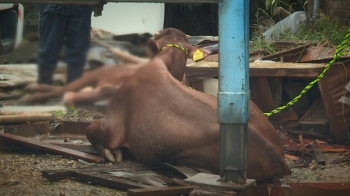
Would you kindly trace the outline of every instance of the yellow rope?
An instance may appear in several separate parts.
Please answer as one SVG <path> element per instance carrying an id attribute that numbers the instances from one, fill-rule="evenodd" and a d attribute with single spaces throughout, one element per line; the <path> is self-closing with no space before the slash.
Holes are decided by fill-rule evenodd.
<path id="1" fill-rule="evenodd" d="M 162 51 L 166 48 L 170 47 L 174 47 L 179 49 L 185 52 L 185 53 L 188 57 L 188 51 L 183 47 L 177 44 L 168 44 L 164 46 L 161 50 Z"/>

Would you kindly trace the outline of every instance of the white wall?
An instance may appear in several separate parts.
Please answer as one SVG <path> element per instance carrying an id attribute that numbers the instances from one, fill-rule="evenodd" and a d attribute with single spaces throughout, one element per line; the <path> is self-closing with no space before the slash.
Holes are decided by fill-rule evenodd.
<path id="1" fill-rule="evenodd" d="M 92 27 L 99 28 L 113 33 L 117 35 L 123 34 L 136 33 L 143 33 L 148 32 L 152 34 L 162 29 L 163 29 L 164 17 L 164 3 L 106 3 L 102 12 L 102 16 L 96 17 L 92 16 Z"/>

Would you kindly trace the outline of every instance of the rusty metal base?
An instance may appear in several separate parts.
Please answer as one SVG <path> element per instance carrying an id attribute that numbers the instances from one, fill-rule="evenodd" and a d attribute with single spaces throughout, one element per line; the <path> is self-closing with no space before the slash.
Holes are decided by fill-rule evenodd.
<path id="1" fill-rule="evenodd" d="M 220 176 L 218 175 L 209 174 L 203 173 L 199 173 L 197 174 L 184 180 L 184 181 L 189 183 L 192 184 L 202 185 L 211 186 L 215 188 L 231 190 L 236 191 L 244 190 L 255 185 L 256 185 L 256 181 L 253 179 L 247 179 L 246 183 L 244 184 L 238 184 L 230 182 L 220 182 Z"/>

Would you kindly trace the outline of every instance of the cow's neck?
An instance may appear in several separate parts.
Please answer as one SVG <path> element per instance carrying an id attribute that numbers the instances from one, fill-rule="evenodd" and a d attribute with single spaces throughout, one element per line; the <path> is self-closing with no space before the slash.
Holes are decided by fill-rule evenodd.
<path id="1" fill-rule="evenodd" d="M 162 48 L 161 52 L 157 56 L 158 59 L 161 59 L 166 66 L 169 71 L 174 77 L 180 81 L 182 80 L 185 70 L 188 54 L 188 49 L 187 49 L 182 46 L 178 44 L 167 44 Z"/>

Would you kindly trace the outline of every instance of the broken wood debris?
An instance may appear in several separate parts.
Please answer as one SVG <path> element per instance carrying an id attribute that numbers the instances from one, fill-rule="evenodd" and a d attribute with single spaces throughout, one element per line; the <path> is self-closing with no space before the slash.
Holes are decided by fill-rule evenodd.
<path id="1" fill-rule="evenodd" d="M 330 144 L 326 142 L 317 140 L 304 139 L 302 135 L 299 135 L 298 139 L 295 138 L 289 135 L 283 134 L 285 133 L 280 133 L 280 140 L 284 148 L 284 155 L 285 159 L 290 159 L 288 160 L 294 161 L 288 165 L 291 168 L 302 168 L 309 167 L 310 163 L 315 159 L 316 163 L 320 166 L 321 169 L 324 169 L 327 161 L 323 153 L 326 152 L 328 153 L 331 152 L 335 153 L 348 152 L 350 151 L 350 147 L 344 145 Z M 338 159 L 339 162 L 348 162 L 346 157 L 343 159 Z M 337 163 L 337 160 L 329 163 Z"/>
<path id="2" fill-rule="evenodd" d="M 42 176 L 52 181 L 70 178 L 80 181 L 126 191 L 128 195 L 174 195 L 214 195 L 227 196 L 231 195 L 240 196 L 256 196 L 254 195 L 269 196 L 268 191 L 267 184 L 255 185 L 248 189 L 237 192 L 225 189 L 220 189 L 204 186 L 190 185 L 183 180 L 187 177 L 183 176 L 179 178 L 177 177 L 177 173 L 173 173 L 173 166 L 168 164 L 158 167 L 151 167 L 135 163 L 129 163 L 127 164 L 99 166 L 93 166 L 76 169 L 69 169 L 47 170 L 42 172 Z M 134 176 L 139 176 L 146 173 L 147 174 L 152 173 L 155 178 L 158 175 L 162 180 L 164 176 L 173 180 L 168 181 L 166 185 L 161 187 L 157 187 L 153 185 L 145 184 L 145 179 L 131 177 Z"/>
<path id="3" fill-rule="evenodd" d="M 60 123 L 62 127 L 62 133 L 78 134 L 85 135 L 87 127 L 91 124 L 90 122 L 76 121 L 61 120 Z"/>
<path id="4" fill-rule="evenodd" d="M 59 146 L 66 148 L 67 148 L 78 151 L 88 153 L 88 154 L 99 155 L 99 152 L 90 144 L 75 144 L 66 142 L 64 143 L 57 142 L 47 141 L 48 143 Z"/>
<path id="5" fill-rule="evenodd" d="M 48 134 L 50 131 L 50 122 L 46 121 L 48 122 L 42 122 L 30 123 L 15 125 L 9 125 L 4 127 L 4 133 L 8 133 L 22 136 L 27 137 L 36 136 L 34 135 Z"/>
<path id="6" fill-rule="evenodd" d="M 345 162 L 350 162 L 350 155 L 348 155 L 344 157 L 336 160 L 331 161 L 332 164 L 337 164 Z"/>
<path id="7" fill-rule="evenodd" d="M 3 115 L 23 114 L 33 115 L 34 114 L 46 114 L 59 111 L 65 112 L 68 110 L 62 105 L 53 105 L 51 106 L 4 106 L 0 108 L 0 114 Z"/>
<path id="8" fill-rule="evenodd" d="M 291 168 L 304 168 L 308 167 L 311 162 L 312 162 L 312 158 L 309 157 L 305 155 L 302 155 L 300 158 L 291 164 L 287 165 Z"/>
<path id="9" fill-rule="evenodd" d="M 47 114 L 43 113 L 45 114 L 25 114 L 7 115 L 0 115 L 0 124 L 19 123 L 34 122 L 45 121 L 49 121 L 53 120 L 53 115 L 51 114 Z"/>
<path id="10" fill-rule="evenodd" d="M 178 195 L 186 195 L 190 193 L 195 187 L 193 186 L 170 186 L 168 187 L 162 187 L 138 189 L 130 189 L 127 191 L 127 195 L 130 196 L 159 196 Z"/>
<path id="11" fill-rule="evenodd" d="M 299 157 L 288 154 L 285 154 L 284 157 L 290 160 L 296 161 L 300 158 Z"/>
<path id="12" fill-rule="evenodd" d="M 190 177 L 199 173 L 199 172 L 193 169 L 188 167 L 174 166 L 167 163 L 163 163 L 166 165 L 170 167 L 170 168 L 174 168 L 177 171 L 184 175 L 184 177 L 188 178 L 189 177 Z"/>
<path id="13" fill-rule="evenodd" d="M 316 44 L 318 45 L 310 46 L 307 48 L 306 49 L 306 53 L 301 57 L 300 62 L 328 62 L 332 59 L 334 54 L 336 50 L 336 47 L 328 46 L 326 46 L 322 44 Z M 344 60 L 350 58 L 350 52 L 348 52 L 340 59 Z"/>
<path id="14" fill-rule="evenodd" d="M 298 46 L 292 45 L 291 47 L 285 47 L 276 54 L 265 56 L 260 56 L 260 62 L 251 62 L 249 65 L 252 84 L 251 91 L 252 99 L 263 112 L 269 112 L 281 104 L 277 103 L 285 103 L 296 97 L 309 82 L 319 76 L 325 66 L 332 58 L 336 47 L 326 45 L 311 43 L 304 43 Z M 350 112 L 348 92 L 350 88 L 345 86 L 348 82 L 346 79 L 350 75 L 349 62 L 350 54 L 349 52 L 337 62 L 333 64 L 321 81 L 317 82 L 319 91 L 312 90 L 298 102 L 292 106 L 290 111 L 297 112 L 299 122 L 288 122 L 289 127 L 301 127 L 296 131 L 309 131 L 311 136 L 324 139 L 327 137 L 338 142 L 346 142 L 350 130 L 347 124 L 350 120 Z M 187 80 L 191 85 L 195 83 L 194 89 L 201 91 L 205 90 L 200 83 L 209 78 L 217 77 L 219 64 L 218 59 L 215 61 L 205 59 L 198 62 L 188 62 L 186 69 L 186 76 Z M 274 91 L 273 87 L 276 82 L 269 81 L 276 78 L 281 80 L 285 94 L 281 97 L 275 96 L 281 92 Z M 280 114 L 271 117 L 270 120 L 277 121 Z M 256 55 L 252 50 L 250 54 L 252 56 Z M 299 82 L 299 86 L 291 80 Z M 259 83 L 257 88 L 257 81 L 265 81 Z M 291 90 L 298 88 L 295 92 Z M 258 55 L 264 53 L 260 51 Z M 325 135 L 317 135 L 319 133 Z"/>
<path id="15" fill-rule="evenodd" d="M 168 167 L 151 167 L 139 164 L 129 163 L 130 164 L 117 165 L 99 166 L 94 166 L 86 168 L 74 169 L 70 169 L 48 170 L 42 172 L 43 177 L 47 178 L 50 180 L 57 180 L 67 178 L 71 178 L 75 179 L 79 181 L 88 182 L 95 184 L 109 187 L 122 190 L 146 188 L 163 188 L 165 189 L 169 186 L 174 186 L 173 181 L 171 180 L 167 180 L 165 186 L 157 187 L 160 181 L 165 182 L 166 181 L 161 180 L 169 177 L 173 175 L 164 175 L 170 172 L 165 171 Z M 153 178 L 150 180 L 149 175 L 144 174 L 152 174 Z M 149 185 L 153 183 L 155 185 Z"/>
<path id="16" fill-rule="evenodd" d="M 191 177 L 185 179 L 184 181 L 191 184 L 200 185 L 210 186 L 210 187 L 227 189 L 228 190 L 235 190 L 233 191 L 239 190 L 243 190 L 255 185 L 256 184 L 255 180 L 251 179 L 247 179 L 246 183 L 244 184 L 236 184 L 228 182 L 222 182 L 218 179 L 220 179 L 220 176 L 211 174 L 201 173 L 199 173 Z"/>
<path id="17" fill-rule="evenodd" d="M 315 140 L 311 145 L 311 147 L 312 149 L 316 160 L 319 165 L 325 165 L 326 161 L 324 154 L 322 153 L 317 143 L 316 142 Z"/>
<path id="18" fill-rule="evenodd" d="M 326 196 L 332 195 L 341 196 L 346 196 L 350 195 L 350 183 L 287 183 L 283 185 L 274 183 L 272 187 L 271 188 L 270 196 L 295 196 L 293 195 L 302 196 L 311 196 L 309 195 Z"/>
<path id="19" fill-rule="evenodd" d="M 33 140 L 29 138 L 24 137 L 6 133 L 4 134 L 0 134 L 0 138 L 10 141 L 18 143 L 31 147 L 35 149 L 42 150 L 54 153 L 57 153 L 71 157 L 84 160 L 90 162 L 97 163 L 101 163 L 105 162 L 105 159 L 99 156 L 97 156 L 89 154 L 63 147 L 55 145 Z"/>

